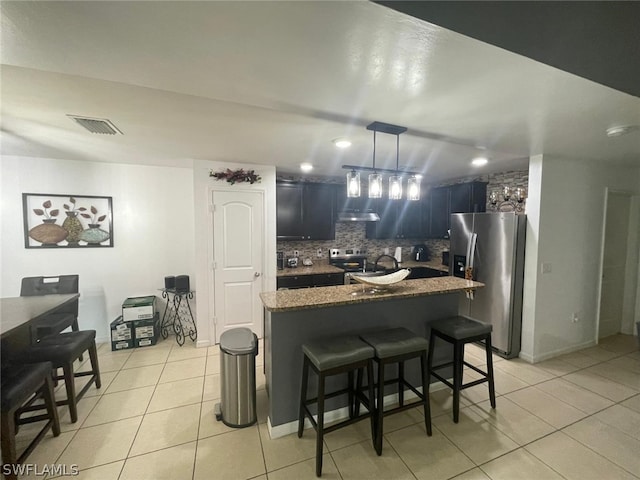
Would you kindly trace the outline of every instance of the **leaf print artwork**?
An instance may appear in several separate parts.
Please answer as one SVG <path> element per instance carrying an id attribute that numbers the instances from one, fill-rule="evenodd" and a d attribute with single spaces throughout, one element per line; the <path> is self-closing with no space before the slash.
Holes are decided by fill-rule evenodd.
<path id="1" fill-rule="evenodd" d="M 107 197 L 53 194 L 23 193 L 23 211 L 25 248 L 60 248 L 69 247 L 73 248 L 92 247 L 113 247 L 112 220 L 112 197 Z M 61 225 L 56 224 L 59 217 Z"/>

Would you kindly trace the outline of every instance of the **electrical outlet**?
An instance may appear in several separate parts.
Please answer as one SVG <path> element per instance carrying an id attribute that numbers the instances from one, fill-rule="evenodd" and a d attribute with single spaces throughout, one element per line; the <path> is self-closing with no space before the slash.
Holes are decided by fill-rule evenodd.
<path id="1" fill-rule="evenodd" d="M 576 323 L 580 321 L 580 320 L 579 316 L 577 312 L 573 312 L 571 316 L 571 321 L 572 323 Z"/>
<path id="2" fill-rule="evenodd" d="M 390 252 L 389 248 L 387 247 L 385 247 L 384 250 L 384 254 L 388 255 Z"/>
<path id="3" fill-rule="evenodd" d="M 298 250 L 294 250 L 293 252 L 293 256 L 295 257 L 299 257 L 299 252 Z"/>
<path id="4" fill-rule="evenodd" d="M 317 251 L 317 256 L 318 258 L 322 258 L 323 254 L 323 252 L 321 248 L 318 248 Z"/>
<path id="5" fill-rule="evenodd" d="M 552 272 L 552 264 L 549 262 L 543 262 L 541 265 L 541 273 L 543 274 L 547 274 Z"/>

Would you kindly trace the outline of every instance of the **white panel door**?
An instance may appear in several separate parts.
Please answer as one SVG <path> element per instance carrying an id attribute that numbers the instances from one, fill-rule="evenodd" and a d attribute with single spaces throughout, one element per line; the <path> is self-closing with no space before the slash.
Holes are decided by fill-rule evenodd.
<path id="1" fill-rule="evenodd" d="M 214 272 L 214 315 L 216 319 L 216 342 L 219 342 L 221 336 L 224 331 L 238 327 L 249 328 L 262 338 L 263 311 L 259 294 L 262 289 L 264 250 L 263 194 L 259 192 L 215 191 L 212 196 L 213 204 Z"/>
<path id="2" fill-rule="evenodd" d="M 604 250 L 602 269 L 601 290 L 599 320 L 599 338 L 610 336 L 620 332 L 623 318 L 623 310 L 627 244 L 627 238 L 629 229 L 630 196 L 620 193 L 610 192 L 607 198 L 607 204 L 605 225 Z"/>

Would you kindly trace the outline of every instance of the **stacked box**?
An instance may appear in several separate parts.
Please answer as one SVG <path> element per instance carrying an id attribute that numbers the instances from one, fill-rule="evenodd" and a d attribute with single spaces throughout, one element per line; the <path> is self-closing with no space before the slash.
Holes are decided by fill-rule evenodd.
<path id="1" fill-rule="evenodd" d="M 124 321 L 130 321 L 146 319 L 152 319 L 156 316 L 155 302 L 156 296 L 151 296 L 135 297 L 127 298 L 122 305 L 122 314 Z"/>
<path id="2" fill-rule="evenodd" d="M 110 324 L 111 338 L 111 345 L 112 351 L 122 350 L 132 348 L 134 347 L 134 334 L 132 322 L 125 322 L 122 316 L 120 316 Z"/>
<path id="3" fill-rule="evenodd" d="M 144 319 L 132 321 L 134 336 L 134 343 L 135 347 L 144 347 L 154 345 L 157 343 L 159 331 L 159 315 L 157 312 L 154 317 L 150 319 Z"/>

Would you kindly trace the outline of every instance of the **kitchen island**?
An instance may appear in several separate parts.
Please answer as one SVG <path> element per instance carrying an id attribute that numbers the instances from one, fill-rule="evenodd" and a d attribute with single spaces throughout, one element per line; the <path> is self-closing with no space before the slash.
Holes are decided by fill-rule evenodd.
<path id="1" fill-rule="evenodd" d="M 484 284 L 453 277 L 406 280 L 393 285 L 388 291 L 372 294 L 369 287 L 361 285 L 349 285 L 270 292 L 264 292 L 260 294 L 265 309 L 264 364 L 267 391 L 269 396 L 269 424 L 272 437 L 285 435 L 296 430 L 303 355 L 301 345 L 310 340 L 325 337 L 348 335 L 358 335 L 365 332 L 400 326 L 426 337 L 429 322 L 457 315 L 460 297 L 466 289 L 482 288 Z M 406 372 L 407 379 L 415 385 L 421 385 L 418 365 L 408 362 Z M 341 415 L 347 399 L 333 398 L 327 402 L 327 411 L 335 410 L 335 418 Z M 437 344 L 433 357 L 437 363 L 451 356 L 449 349 L 439 352 Z M 343 385 L 345 380 L 339 376 L 327 380 L 328 390 Z M 388 379 L 395 373 L 390 369 Z M 327 419 L 334 419 L 329 413 Z"/>

